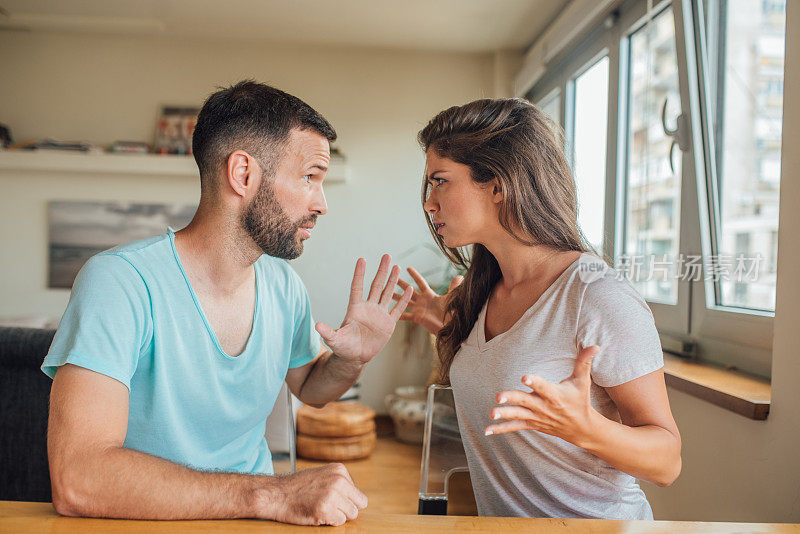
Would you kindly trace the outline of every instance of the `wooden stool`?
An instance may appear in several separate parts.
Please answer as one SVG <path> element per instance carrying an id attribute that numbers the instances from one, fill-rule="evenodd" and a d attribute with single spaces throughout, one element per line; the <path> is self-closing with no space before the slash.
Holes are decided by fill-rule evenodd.
<path id="1" fill-rule="evenodd" d="M 375 424 L 374 420 L 375 414 L 371 408 L 357 402 L 348 401 L 328 403 L 324 408 L 315 408 L 306 405 L 301 407 L 297 415 L 297 452 L 299 456 L 309 459 L 329 461 L 341 461 L 362 458 L 370 455 L 374 449 L 376 438 Z"/>

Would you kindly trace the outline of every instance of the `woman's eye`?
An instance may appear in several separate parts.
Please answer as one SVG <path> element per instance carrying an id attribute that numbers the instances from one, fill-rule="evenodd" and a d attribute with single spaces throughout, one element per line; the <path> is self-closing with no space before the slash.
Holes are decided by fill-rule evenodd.
<path id="1" fill-rule="evenodd" d="M 442 184 L 444 180 L 439 178 L 432 178 L 429 180 L 432 186 L 432 187 L 436 187 Z"/>

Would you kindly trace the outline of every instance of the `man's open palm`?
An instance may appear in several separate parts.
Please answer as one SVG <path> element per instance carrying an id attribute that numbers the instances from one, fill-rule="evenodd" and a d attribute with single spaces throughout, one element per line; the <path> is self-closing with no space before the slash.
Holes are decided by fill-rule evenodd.
<path id="1" fill-rule="evenodd" d="M 406 308 L 413 294 L 413 288 L 408 287 L 393 309 L 389 309 L 393 300 L 392 296 L 399 278 L 400 269 L 397 265 L 390 269 L 391 257 L 387 254 L 382 257 L 378 271 L 372 282 L 367 299 L 363 300 L 363 290 L 366 261 L 361 257 L 357 261 L 351 287 L 350 299 L 345 317 L 339 329 L 335 330 L 323 322 L 316 323 L 316 329 L 336 355 L 360 363 L 367 363 L 383 348 L 388 341 L 401 315 Z"/>

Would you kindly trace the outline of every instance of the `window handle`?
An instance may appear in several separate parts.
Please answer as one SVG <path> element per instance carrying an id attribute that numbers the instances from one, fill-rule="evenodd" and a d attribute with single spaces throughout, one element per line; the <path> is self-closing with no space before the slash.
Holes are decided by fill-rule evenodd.
<path id="1" fill-rule="evenodd" d="M 671 172 L 673 175 L 675 174 L 674 161 L 673 155 L 674 149 L 677 145 L 677 141 L 673 138 L 668 153 L 669 164 Z"/>
<path id="2" fill-rule="evenodd" d="M 663 130 L 666 135 L 674 138 L 678 134 L 679 126 L 677 123 L 675 129 L 670 129 L 667 125 L 666 118 L 666 114 L 669 97 L 665 97 L 664 101 L 662 105 L 661 116 L 661 121 Z"/>
<path id="3" fill-rule="evenodd" d="M 661 121 L 663 130 L 665 134 L 673 139 L 673 143 L 677 142 L 677 144 L 681 150 L 681 151 L 686 152 L 689 150 L 690 144 L 688 136 L 689 129 L 686 123 L 686 117 L 684 113 L 681 113 L 676 119 L 676 125 L 674 129 L 670 129 L 667 125 L 666 120 L 666 113 L 668 102 L 668 97 L 664 99 L 661 112 Z M 672 168 L 672 162 L 671 158 L 672 152 L 672 144 L 669 151 L 670 159 L 670 164 Z"/>

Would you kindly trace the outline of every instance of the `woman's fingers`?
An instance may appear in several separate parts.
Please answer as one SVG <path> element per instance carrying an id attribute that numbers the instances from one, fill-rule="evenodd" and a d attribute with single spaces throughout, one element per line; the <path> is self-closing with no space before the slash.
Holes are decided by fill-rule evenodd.
<path id="1" fill-rule="evenodd" d="M 464 278 L 465 277 L 461 275 L 457 275 L 450 281 L 448 289 L 448 293 L 457 287 L 463 282 Z"/>
<path id="2" fill-rule="evenodd" d="M 390 316 L 396 320 L 394 321 L 401 319 L 403 313 L 407 307 L 409 303 L 414 292 L 413 288 L 408 287 L 405 291 L 403 295 L 395 306 L 391 311 Z"/>
<path id="3" fill-rule="evenodd" d="M 432 291 L 428 284 L 422 275 L 412 267 L 408 267 L 407 270 L 412 278 L 417 283 L 419 290 L 423 292 Z"/>
<path id="4" fill-rule="evenodd" d="M 557 385 L 550 382 L 539 376 L 527 374 L 523 376 L 521 380 L 524 384 L 531 388 L 533 392 L 542 397 L 547 398 L 551 398 L 557 395 Z"/>
<path id="5" fill-rule="evenodd" d="M 535 425 L 529 421 L 514 420 L 506 422 L 490 425 L 485 428 L 484 435 L 488 436 L 530 429 L 535 429 Z"/>
<path id="6" fill-rule="evenodd" d="M 493 408 L 490 413 L 491 418 L 495 420 L 503 419 L 528 420 L 536 420 L 542 415 L 541 411 L 521 406 L 503 406 L 494 408 Z"/>
<path id="7" fill-rule="evenodd" d="M 508 390 L 500 392 L 496 396 L 496 402 L 499 404 L 517 404 L 526 406 L 534 402 L 542 402 L 545 398 L 544 396 L 537 393 L 536 391 L 532 392 L 527 392 L 519 390 Z"/>
<path id="8" fill-rule="evenodd" d="M 417 322 L 416 318 L 413 313 L 407 312 L 405 312 L 400 315 L 400 320 L 408 321 L 413 322 Z"/>
<path id="9" fill-rule="evenodd" d="M 537 412 L 544 412 L 546 409 L 546 404 L 545 400 L 536 394 L 517 390 L 513 390 L 509 391 L 505 391 L 498 394 L 496 399 L 498 404 L 505 405 L 515 404 Z"/>
<path id="10" fill-rule="evenodd" d="M 394 300 L 398 300 L 402 297 L 404 293 L 396 293 L 395 291 L 392 295 L 392 299 Z M 410 302 L 412 303 L 416 303 L 417 291 L 414 291 Z M 414 289 L 410 285 L 406 284 L 406 286 L 400 288 L 404 291 L 409 288 Z"/>

